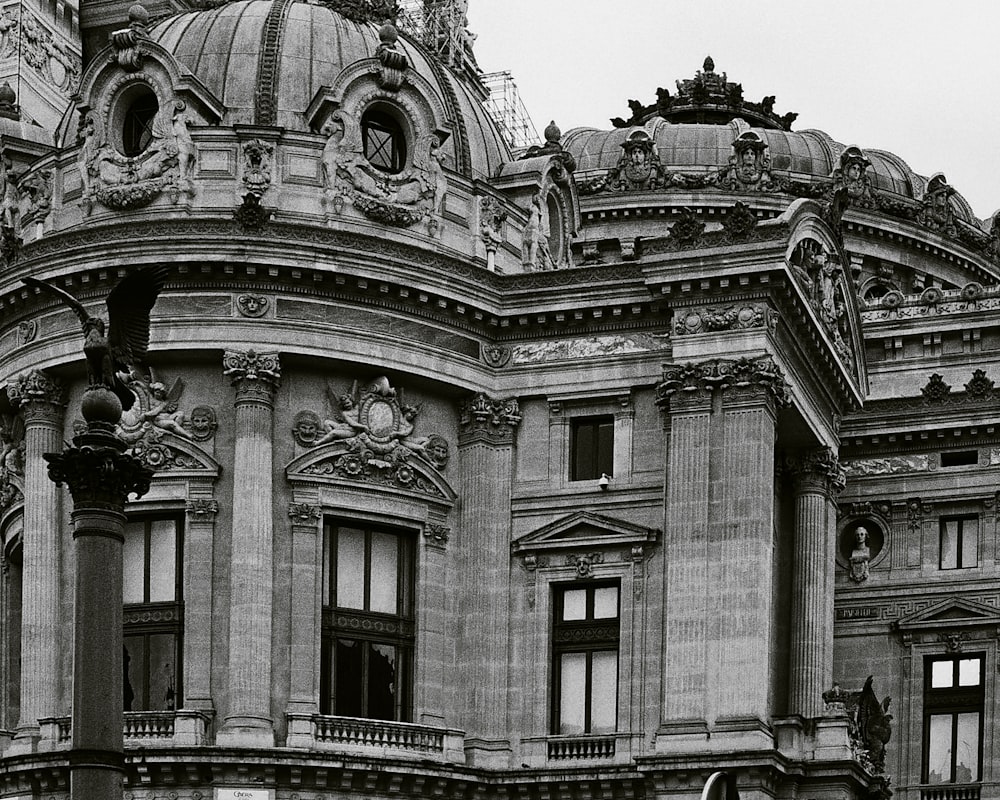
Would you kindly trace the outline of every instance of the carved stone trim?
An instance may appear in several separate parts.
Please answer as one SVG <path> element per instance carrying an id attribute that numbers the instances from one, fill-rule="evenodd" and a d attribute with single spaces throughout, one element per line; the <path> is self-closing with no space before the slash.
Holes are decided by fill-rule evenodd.
<path id="1" fill-rule="evenodd" d="M 307 524 L 319 519 L 322 517 L 322 511 L 319 505 L 304 503 L 290 503 L 288 510 L 289 517 L 296 523 L 301 524 Z"/>
<path id="2" fill-rule="evenodd" d="M 237 309 L 242 316 L 253 318 L 258 318 L 265 315 L 270 305 L 270 299 L 264 295 L 248 294 L 238 295 L 236 302 Z"/>
<path id="3" fill-rule="evenodd" d="M 451 531 L 449 527 L 438 524 L 428 524 L 422 534 L 429 545 L 443 549 L 449 540 Z"/>
<path id="4" fill-rule="evenodd" d="M 495 399 L 481 393 L 462 403 L 460 410 L 460 423 L 459 445 L 464 446 L 473 442 L 484 442 L 495 445 L 512 445 L 514 441 L 514 433 L 521 419 L 517 398 Z"/>
<path id="5" fill-rule="evenodd" d="M 218 513 L 219 505 L 217 500 L 210 498 L 195 498 L 187 501 L 186 506 L 186 512 L 193 520 L 206 521 L 212 519 Z"/>
<path id="6" fill-rule="evenodd" d="M 676 311 L 674 317 L 674 333 L 680 335 L 731 330 L 742 330 L 765 327 L 771 330 L 775 328 L 777 318 L 772 310 L 761 304 L 745 304 L 720 307 L 683 308 Z"/>
<path id="7" fill-rule="evenodd" d="M 812 491 L 821 492 L 831 497 L 842 492 L 846 484 L 846 472 L 831 449 L 824 447 L 799 453 L 787 458 L 786 462 L 795 482 L 795 489 L 797 493 Z"/>
<path id="8" fill-rule="evenodd" d="M 223 371 L 225 375 L 230 376 L 236 389 L 236 402 L 261 402 L 270 404 L 280 383 L 281 371 L 278 353 L 258 353 L 252 349 L 248 351 L 225 351 L 223 359 Z"/>
<path id="9" fill-rule="evenodd" d="M 728 392 L 734 399 L 747 400 L 756 397 L 766 398 L 780 408 L 790 404 L 789 389 L 780 369 L 769 355 L 755 358 L 743 358 L 736 360 L 715 359 L 697 364 L 690 363 L 668 367 L 664 373 L 664 380 L 656 388 L 656 403 L 663 408 L 669 407 L 677 410 L 688 399 L 696 399 L 702 403 L 714 392 Z"/>
<path id="10" fill-rule="evenodd" d="M 23 413 L 26 426 L 40 421 L 55 425 L 62 420 L 66 399 L 66 389 L 60 381 L 39 370 L 35 370 L 22 376 L 7 386 L 7 394 L 11 404 Z"/>

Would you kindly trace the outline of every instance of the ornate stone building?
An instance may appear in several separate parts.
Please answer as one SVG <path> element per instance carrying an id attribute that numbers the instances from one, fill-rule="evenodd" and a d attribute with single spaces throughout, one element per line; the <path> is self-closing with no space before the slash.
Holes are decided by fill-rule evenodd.
<path id="1" fill-rule="evenodd" d="M 179 0 L 154 6 L 94 3 L 80 39 L 91 47 L 71 91 L 48 66 L 30 100 L 0 98 L 3 158 L 0 371 L 2 394 L 0 652 L 0 798 L 65 798 L 69 760 L 74 558 L 68 494 L 48 480 L 44 458 L 76 433 L 85 381 L 77 316 L 22 280 L 38 277 L 78 298 L 89 314 L 123 277 L 153 265 L 167 276 L 153 314 L 148 370 L 121 376 L 136 399 L 117 428 L 132 453 L 155 471 L 150 490 L 127 507 L 124 590 L 126 795 L 133 798 L 525 798 L 885 798 L 952 800 L 997 797 L 997 514 L 1000 219 L 981 222 L 943 176 L 918 177 L 898 155 L 840 144 L 822 131 L 791 132 L 795 114 L 776 114 L 773 96 L 754 103 L 712 63 L 604 130 L 546 128 L 544 144 L 512 154 L 484 109 L 474 71 L 442 63 L 360 1 Z"/>

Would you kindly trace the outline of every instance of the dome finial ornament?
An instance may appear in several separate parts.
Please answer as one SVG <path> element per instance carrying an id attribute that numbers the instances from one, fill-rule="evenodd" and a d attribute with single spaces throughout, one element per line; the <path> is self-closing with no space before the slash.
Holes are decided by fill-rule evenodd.
<path id="1" fill-rule="evenodd" d="M 705 58 L 703 65 L 703 72 L 710 73 L 714 72 L 715 66 L 714 61 L 710 55 Z"/>
<path id="2" fill-rule="evenodd" d="M 20 120 L 20 110 L 16 102 L 18 97 L 7 80 L 3 84 L 0 88 L 0 117 L 9 119 Z"/>

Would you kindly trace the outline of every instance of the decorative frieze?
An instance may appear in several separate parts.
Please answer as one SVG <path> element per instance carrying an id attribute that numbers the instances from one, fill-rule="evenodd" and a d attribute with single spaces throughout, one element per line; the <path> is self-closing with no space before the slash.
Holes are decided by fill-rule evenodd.
<path id="1" fill-rule="evenodd" d="M 881 458 L 852 459 L 843 461 L 843 465 L 846 475 L 850 477 L 858 477 L 923 472 L 931 470 L 933 466 L 930 456 L 926 454 L 917 454 L 913 455 L 904 455 Z"/>
<path id="2" fill-rule="evenodd" d="M 258 318 L 265 315 L 270 305 L 270 299 L 263 295 L 249 294 L 238 295 L 236 302 L 236 306 L 239 312 L 243 316 L 253 318 Z"/>
<path id="3" fill-rule="evenodd" d="M 481 393 L 460 404 L 460 425 L 459 444 L 465 445 L 475 441 L 480 441 L 496 445 L 513 444 L 515 431 L 521 420 L 517 398 L 493 399 Z"/>
<path id="4" fill-rule="evenodd" d="M 746 304 L 720 307 L 686 308 L 679 309 L 675 312 L 674 323 L 674 333 L 680 335 L 731 330 L 742 330 L 766 327 L 773 331 L 777 318 L 769 308 L 761 304 Z"/>

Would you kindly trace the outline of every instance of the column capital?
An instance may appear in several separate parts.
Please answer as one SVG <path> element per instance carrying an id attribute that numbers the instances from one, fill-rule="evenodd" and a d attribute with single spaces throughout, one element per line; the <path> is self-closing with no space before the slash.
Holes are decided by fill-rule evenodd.
<path id="1" fill-rule="evenodd" d="M 786 464 L 794 480 L 796 493 L 813 492 L 820 492 L 832 497 L 842 492 L 846 484 L 846 472 L 831 448 L 823 447 L 799 452 L 786 458 Z"/>
<path id="2" fill-rule="evenodd" d="M 656 403 L 665 411 L 683 411 L 709 407 L 713 393 L 720 392 L 725 402 L 765 402 L 779 408 L 790 405 L 789 388 L 780 368 L 769 355 L 751 358 L 729 359 L 714 359 L 702 362 L 667 366 L 664 371 L 663 380 L 656 388 Z"/>
<path id="3" fill-rule="evenodd" d="M 22 375 L 6 387 L 7 395 L 10 402 L 22 412 L 26 425 L 41 422 L 56 424 L 62 421 L 66 400 L 66 388 L 60 381 L 39 370 L 35 370 L 25 375 Z"/>
<path id="4" fill-rule="evenodd" d="M 69 447 L 61 453 L 46 453 L 42 456 L 48 464 L 48 476 L 57 485 L 67 484 L 74 500 L 75 512 L 85 510 L 101 510 L 122 513 L 129 494 L 140 497 L 149 490 L 154 472 L 137 458 L 124 452 L 126 444 L 109 432 L 101 429 L 98 424 L 92 424 L 88 432 L 74 438 L 75 446 Z"/>
<path id="5" fill-rule="evenodd" d="M 307 503 L 297 503 L 293 502 L 288 505 L 288 515 L 293 520 L 293 524 L 303 525 L 311 529 L 316 529 L 316 521 L 322 517 L 322 509 L 320 505 Z"/>
<path id="6" fill-rule="evenodd" d="M 218 513 L 219 507 L 218 501 L 212 498 L 195 498 L 187 500 L 186 507 L 186 512 L 192 520 L 211 520 Z"/>
<path id="7" fill-rule="evenodd" d="M 236 403 L 264 403 L 270 405 L 280 384 L 281 372 L 278 353 L 259 353 L 251 349 L 247 351 L 225 351 L 223 359 L 223 373 L 230 377 L 236 389 Z"/>
<path id="8" fill-rule="evenodd" d="M 521 419 L 517 398 L 494 399 L 481 392 L 460 403 L 459 445 L 463 446 L 474 442 L 483 442 L 494 445 L 512 445 L 514 441 L 514 433 Z"/>

